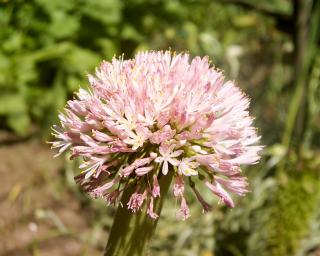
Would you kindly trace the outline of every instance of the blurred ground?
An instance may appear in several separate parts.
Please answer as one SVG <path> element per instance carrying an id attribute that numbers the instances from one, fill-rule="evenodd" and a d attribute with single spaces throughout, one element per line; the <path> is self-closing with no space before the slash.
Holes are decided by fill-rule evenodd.
<path id="1" fill-rule="evenodd" d="M 63 178 L 64 173 L 62 159 L 53 159 L 53 153 L 45 143 L 32 139 L 21 143 L 9 143 L 10 145 L 0 146 L 0 157 L 1 161 L 0 170 L 1 179 L 0 196 L 0 255 L 10 256 L 39 255 L 45 256 L 66 255 L 100 255 L 104 247 L 87 246 L 91 236 L 105 237 L 107 235 L 102 233 L 94 234 L 90 225 L 89 216 L 81 207 L 80 202 L 63 184 Z M 1 134 L 1 139 L 5 139 L 8 142 L 14 140 L 6 134 Z"/>

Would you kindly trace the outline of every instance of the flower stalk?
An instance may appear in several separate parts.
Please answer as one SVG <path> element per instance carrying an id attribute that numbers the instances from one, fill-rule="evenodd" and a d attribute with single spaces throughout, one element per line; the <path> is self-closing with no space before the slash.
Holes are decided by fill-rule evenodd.
<path id="1" fill-rule="evenodd" d="M 151 240 L 156 228 L 159 218 L 155 219 L 151 219 L 148 215 L 145 209 L 140 210 L 138 214 L 133 214 L 130 210 L 125 207 L 136 187 L 133 186 L 124 191 L 121 200 L 121 204 L 124 206 L 119 205 L 113 223 L 105 251 L 105 256 L 115 256 L 120 255 L 125 256 L 129 256 L 149 255 L 149 252 Z M 160 174 L 159 183 L 161 190 L 161 197 L 154 200 L 154 211 L 159 215 L 160 215 L 163 205 L 173 177 L 173 171 L 164 176 Z M 146 203 L 144 207 L 147 207 Z"/>

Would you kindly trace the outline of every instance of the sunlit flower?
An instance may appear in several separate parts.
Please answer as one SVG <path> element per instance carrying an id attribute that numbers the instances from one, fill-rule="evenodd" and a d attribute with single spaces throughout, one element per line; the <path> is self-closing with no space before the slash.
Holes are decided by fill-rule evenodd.
<path id="1" fill-rule="evenodd" d="M 189 158 L 184 158 L 179 164 L 178 171 L 179 169 L 179 174 L 182 175 L 187 176 L 191 176 L 198 175 L 198 173 L 197 168 L 200 164 L 196 162 Z"/>
<path id="2" fill-rule="evenodd" d="M 186 219 L 190 217 L 190 211 L 188 206 L 186 202 L 186 200 L 183 196 L 181 199 L 181 204 L 180 208 L 177 212 L 176 215 L 178 219 L 186 220 Z"/>
<path id="3" fill-rule="evenodd" d="M 122 192 L 133 186 L 135 191 L 123 206 L 134 212 L 145 209 L 151 218 L 156 219 L 159 215 L 154 209 L 154 203 L 161 195 L 161 181 L 165 175 L 173 175 L 173 195 L 179 203 L 180 207 L 177 211 L 177 217 L 184 220 L 190 216 L 184 188 L 190 187 L 206 213 L 212 207 L 200 194 L 201 189 L 195 189 L 201 182 L 194 183 L 195 179 L 202 180 L 203 189 L 208 188 L 222 203 L 234 208 L 234 202 L 229 192 L 242 196 L 248 192 L 248 182 L 241 174 L 240 165 L 248 165 L 258 163 L 261 146 L 257 146 L 259 139 L 248 112 L 249 100 L 232 81 L 225 81 L 223 74 L 210 65 L 207 57 L 190 59 L 186 53 L 176 55 L 167 50 L 166 52 L 142 52 L 137 54 L 134 59 L 126 60 L 114 58 L 111 62 L 103 62 L 96 72 L 95 76 L 89 75 L 89 90 L 80 89 L 75 99 L 68 101 L 65 112 L 59 115 L 61 126 L 53 126 L 53 135 L 56 139 L 52 144 L 52 148 L 58 148 L 58 155 L 70 148 L 71 159 L 79 157 L 83 160 L 80 167 L 83 171 L 74 178 L 91 196 L 104 198 L 108 204 L 119 204 Z"/>
<path id="4" fill-rule="evenodd" d="M 138 211 L 141 207 L 143 203 L 146 198 L 146 191 L 143 192 L 145 193 L 136 193 L 138 192 L 133 193 L 131 197 L 130 198 L 129 202 L 127 203 L 128 209 L 131 209 L 134 213 Z"/>
<path id="5" fill-rule="evenodd" d="M 169 164 L 173 165 L 171 166 L 176 166 L 180 163 L 178 159 L 176 158 L 179 156 L 183 153 L 183 150 L 181 150 L 173 151 L 173 150 L 176 145 L 174 144 L 170 144 L 169 146 L 165 144 L 164 145 L 160 145 L 159 150 L 160 156 L 155 159 L 155 162 L 163 164 L 162 165 L 162 172 L 165 176 L 168 172 L 169 168 Z"/>

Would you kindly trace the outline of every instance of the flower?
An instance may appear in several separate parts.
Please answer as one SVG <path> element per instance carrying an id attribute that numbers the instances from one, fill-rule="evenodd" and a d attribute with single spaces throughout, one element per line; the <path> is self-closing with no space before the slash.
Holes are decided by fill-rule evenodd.
<path id="1" fill-rule="evenodd" d="M 178 169 L 180 174 L 182 174 L 186 176 L 190 176 L 197 175 L 198 173 L 198 171 L 196 169 L 199 165 L 200 164 L 194 161 L 193 162 L 191 158 L 184 158 L 179 164 L 179 165 Z"/>
<path id="2" fill-rule="evenodd" d="M 183 177 L 179 175 L 179 176 L 176 177 L 175 182 L 173 186 L 173 193 L 175 197 L 183 196 L 184 192 L 184 182 Z"/>
<path id="3" fill-rule="evenodd" d="M 152 197 L 151 196 L 150 200 L 147 210 L 147 214 L 151 217 L 149 218 L 156 219 L 160 216 L 158 214 L 154 212 L 153 205 L 154 198 Z"/>
<path id="4" fill-rule="evenodd" d="M 145 193 L 136 193 L 138 192 L 133 193 L 131 197 L 130 198 L 129 202 L 127 203 L 128 209 L 131 209 L 133 213 L 137 212 L 141 207 L 143 203 L 146 198 L 146 191 L 143 192 Z"/>
<path id="5" fill-rule="evenodd" d="M 94 75 L 89 75 L 89 90 L 80 89 L 75 99 L 68 101 L 64 113 L 59 114 L 60 126 L 54 125 L 52 148 L 58 148 L 58 155 L 69 149 L 71 153 L 71 158 L 81 158 L 84 162 L 79 166 L 84 170 L 74 178 L 91 196 L 104 198 L 108 204 L 118 204 L 122 193 L 134 185 L 134 190 L 128 202 L 122 204 L 133 212 L 141 210 L 145 202 L 147 214 L 155 220 L 160 215 L 154 211 L 154 203 L 161 195 L 161 179 L 170 172 L 174 176 L 173 195 L 180 204 L 180 209 L 177 210 L 177 217 L 184 220 L 189 217 L 190 213 L 185 196 L 185 188 L 190 187 L 206 213 L 212 207 L 201 195 L 194 182 L 198 178 L 220 201 L 231 207 L 235 205 L 230 193 L 242 196 L 248 192 L 248 182 L 241 172 L 241 165 L 250 165 L 258 162 L 262 147 L 258 145 L 260 138 L 252 124 L 252 119 L 248 114 L 249 100 L 232 81 L 226 81 L 222 73 L 210 65 L 208 57 L 191 59 L 187 53 L 176 54 L 169 51 L 139 52 L 133 59 L 114 58 L 111 62 L 104 61 Z"/>
<path id="6" fill-rule="evenodd" d="M 176 214 L 177 218 L 180 219 L 185 220 L 190 217 L 190 211 L 185 198 L 183 196 L 181 199 L 181 207 Z"/>
<path id="7" fill-rule="evenodd" d="M 173 151 L 173 150 L 176 145 L 174 144 L 169 145 L 169 146 L 165 144 L 166 145 L 161 145 L 159 148 L 159 152 L 161 155 L 161 156 L 156 158 L 155 161 L 155 162 L 160 163 L 162 163 L 162 172 L 165 176 L 167 174 L 169 169 L 168 165 L 169 163 L 173 166 L 175 166 L 179 165 L 179 160 L 178 162 L 177 157 L 181 155 L 183 152 L 183 150 L 181 150 Z"/>
<path id="8" fill-rule="evenodd" d="M 152 193 L 152 197 L 155 198 L 160 196 L 160 186 L 158 182 L 157 177 L 155 174 L 153 177 L 153 186 Z"/>

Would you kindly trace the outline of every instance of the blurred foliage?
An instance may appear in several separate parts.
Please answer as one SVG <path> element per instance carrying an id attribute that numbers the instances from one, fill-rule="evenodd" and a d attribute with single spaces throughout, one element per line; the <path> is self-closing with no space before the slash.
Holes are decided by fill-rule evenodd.
<path id="1" fill-rule="evenodd" d="M 36 131 L 47 136 L 50 125 L 56 121 L 57 113 L 78 88 L 87 84 L 86 74 L 93 72 L 95 67 L 104 59 L 109 60 L 115 55 L 124 54 L 126 59 L 139 50 L 154 49 L 171 49 L 175 51 L 188 51 L 192 55 L 209 55 L 214 65 L 224 70 L 228 79 L 235 79 L 252 99 L 251 110 L 257 118 L 256 123 L 267 147 L 260 165 L 246 170 L 251 186 L 252 193 L 245 198 L 237 198 L 237 208 L 231 210 L 217 205 L 211 214 L 202 215 L 200 207 L 195 201 L 189 200 L 192 218 L 185 222 L 177 222 L 174 215 L 176 203 L 168 199 L 153 242 L 152 252 L 157 255 L 245 256 L 258 255 L 284 256 L 299 255 L 316 255 L 320 250 L 320 236 L 319 185 L 320 106 L 320 51 L 317 43 L 311 47 L 310 64 L 307 69 L 307 76 L 303 82 L 307 85 L 305 90 L 307 118 L 302 120 L 305 138 L 301 142 L 301 152 L 297 153 L 291 148 L 287 149 L 281 142 L 294 92 L 294 43 L 292 37 L 292 24 L 282 23 L 293 14 L 293 1 L 285 0 L 214 0 L 122 0 L 67 0 L 8 0 L 0 2 L 0 129 L 7 129 L 24 136 Z M 73 180 L 73 172 L 78 172 L 76 163 L 66 160 L 66 168 L 63 186 L 67 187 L 81 203 L 84 210 L 88 209 L 93 231 L 110 228 L 114 211 L 110 206 L 107 211 L 104 202 L 90 200 L 78 189 Z M 104 241 L 97 241 L 93 238 L 82 238 L 92 246 L 104 247 Z M 212 195 L 204 189 L 203 194 L 212 202 Z M 285 168 L 280 171 L 278 165 L 285 162 Z"/>
<path id="2" fill-rule="evenodd" d="M 0 50 L 0 87 L 2 92 L 0 98 L 0 114 L 5 122 L 2 126 L 9 127 L 19 134 L 27 134 L 30 130 L 32 124 L 40 126 L 45 132 L 55 118 L 57 109 L 61 109 L 64 105 L 68 96 L 84 82 L 86 72 L 91 71 L 101 60 L 100 56 L 111 57 L 116 51 L 113 40 L 107 39 L 115 32 L 121 18 L 121 4 L 117 1 L 107 1 L 103 3 L 99 1 L 65 1 L 61 0 L 53 1 L 37 0 L 33 1 L 10 1 L 0 4 L 0 39 L 1 43 Z M 105 15 L 106 11 L 110 14 Z"/>
<path id="3" fill-rule="evenodd" d="M 272 20 L 267 20 L 254 13 L 249 13 L 232 6 L 221 8 L 221 4 L 209 1 L 156 1 L 122 1 L 112 0 L 104 1 L 56 0 L 52 1 L 40 0 L 24 1 L 23 0 L 0 2 L 0 90 L 0 119 L 2 128 L 9 128 L 22 135 L 28 134 L 33 126 L 40 127 L 45 134 L 56 117 L 56 111 L 61 109 L 73 91 L 86 84 L 86 73 L 92 72 L 101 61 L 123 53 L 128 56 L 139 50 L 150 49 L 159 49 L 188 50 L 192 54 L 211 55 L 216 66 L 226 69 L 231 78 L 235 78 L 239 75 L 240 63 L 239 57 L 248 50 L 241 45 L 250 37 L 269 41 L 270 33 L 275 33 L 272 37 L 280 42 L 276 31 L 273 31 Z M 279 1 L 267 5 L 289 12 L 288 5 L 285 0 L 279 6 Z M 278 65 L 273 72 L 283 72 L 283 67 Z M 235 30 L 246 31 L 246 33 L 234 33 Z M 256 31 L 256 25 L 261 28 Z M 249 44 L 256 43 L 252 40 Z"/>
<path id="4" fill-rule="evenodd" d="M 305 169 L 300 172 L 294 169 L 289 172 L 290 177 L 283 177 L 283 180 L 279 182 L 279 187 L 273 192 L 265 206 L 258 211 L 255 215 L 255 220 L 253 220 L 253 227 L 252 234 L 249 240 L 249 249 L 247 255 L 275 256 L 282 255 L 296 255 L 301 246 L 302 239 L 307 236 L 312 222 L 315 217 L 315 209 L 319 202 L 319 191 L 320 181 L 318 175 L 309 169 Z"/>

